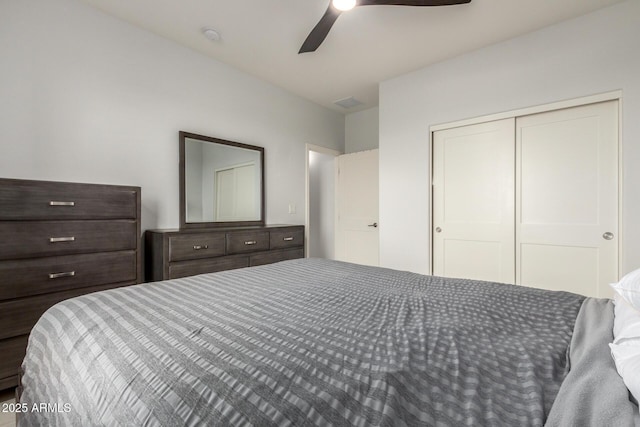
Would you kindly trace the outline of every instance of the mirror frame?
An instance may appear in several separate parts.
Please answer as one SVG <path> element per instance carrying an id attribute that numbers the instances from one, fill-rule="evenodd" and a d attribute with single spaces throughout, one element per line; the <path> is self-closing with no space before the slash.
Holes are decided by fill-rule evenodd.
<path id="1" fill-rule="evenodd" d="M 235 226 L 265 226 L 265 183 L 264 160 L 264 148 L 262 147 L 235 142 L 182 131 L 179 131 L 179 184 L 180 210 L 179 215 L 180 229 L 198 229 L 215 228 Z M 248 221 L 200 222 L 186 222 L 186 208 L 185 169 L 186 165 L 185 156 L 185 144 L 187 138 L 192 139 L 256 151 L 260 152 L 260 173 L 261 177 L 260 200 L 260 219 Z"/>

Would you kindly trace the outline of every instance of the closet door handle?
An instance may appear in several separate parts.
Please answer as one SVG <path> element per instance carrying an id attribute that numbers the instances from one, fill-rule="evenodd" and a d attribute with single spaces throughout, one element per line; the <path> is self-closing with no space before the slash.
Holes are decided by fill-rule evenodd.
<path id="1" fill-rule="evenodd" d="M 606 240 L 612 240 L 614 238 L 614 234 L 611 232 L 606 232 L 603 234 L 603 238 Z"/>

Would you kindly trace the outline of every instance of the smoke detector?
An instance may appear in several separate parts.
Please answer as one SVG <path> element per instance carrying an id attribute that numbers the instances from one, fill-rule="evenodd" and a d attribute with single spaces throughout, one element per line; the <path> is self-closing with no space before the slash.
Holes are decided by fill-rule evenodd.
<path id="1" fill-rule="evenodd" d="M 215 41 L 219 41 L 221 37 L 219 33 L 215 30 L 214 29 L 209 27 L 206 27 L 202 29 L 203 36 L 204 35 L 208 40 Z"/>

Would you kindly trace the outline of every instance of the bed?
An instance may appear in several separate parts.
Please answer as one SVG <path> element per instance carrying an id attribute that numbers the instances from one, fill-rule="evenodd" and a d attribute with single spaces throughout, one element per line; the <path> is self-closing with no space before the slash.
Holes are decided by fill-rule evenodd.
<path id="1" fill-rule="evenodd" d="M 202 425 L 310 426 L 314 425 L 535 426 L 640 425 L 637 407 L 616 370 L 607 345 L 612 340 L 613 308 L 611 301 L 517 286 L 458 279 L 449 279 L 320 259 L 301 259 L 263 266 L 138 285 L 90 294 L 61 302 L 48 310 L 33 328 L 23 365 L 20 425 L 74 426 L 113 425 L 157 426 Z"/>

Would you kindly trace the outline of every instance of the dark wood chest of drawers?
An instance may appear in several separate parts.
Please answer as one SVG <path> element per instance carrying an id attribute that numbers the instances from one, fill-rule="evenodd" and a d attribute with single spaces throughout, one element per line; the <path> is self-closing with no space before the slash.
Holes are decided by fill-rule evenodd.
<path id="1" fill-rule="evenodd" d="M 304 257 L 304 226 L 279 226 L 224 228 L 212 230 L 146 230 L 145 235 L 145 264 L 147 281 L 156 281 L 271 263 Z"/>
<path id="2" fill-rule="evenodd" d="M 24 356 L 29 332 L 42 313 L 59 301 L 87 293 L 141 282 L 140 244 L 140 187 L 0 179 L 0 355 L 0 390 L 17 385 L 19 367 Z"/>

